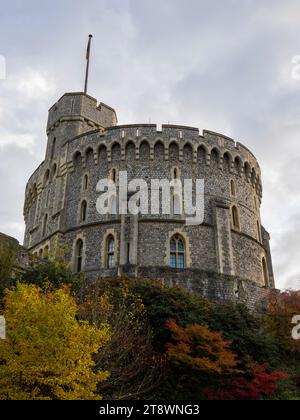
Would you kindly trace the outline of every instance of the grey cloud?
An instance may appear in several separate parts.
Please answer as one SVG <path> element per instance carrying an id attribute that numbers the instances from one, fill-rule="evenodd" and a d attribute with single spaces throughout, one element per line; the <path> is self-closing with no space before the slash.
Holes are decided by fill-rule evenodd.
<path id="1" fill-rule="evenodd" d="M 44 2 L 15 0 L 9 3 L 0 0 L 1 9 L 0 26 L 0 53 L 7 58 L 8 80 L 0 83 L 0 104 L 1 204 L 0 229 L 22 238 L 22 215 L 23 195 L 26 179 L 44 157 L 46 139 L 45 128 L 48 108 L 66 91 L 82 90 L 85 62 L 84 58 L 87 36 L 90 32 L 94 34 L 90 83 L 90 94 L 116 108 L 120 123 L 146 122 L 163 123 L 168 122 L 196 126 L 222 132 L 244 143 L 256 154 L 262 167 L 264 186 L 263 222 L 271 234 L 276 278 L 279 287 L 297 287 L 300 270 L 298 261 L 300 228 L 299 223 L 300 206 L 299 195 L 300 81 L 293 81 L 290 77 L 291 57 L 300 53 L 298 17 L 300 12 L 300 3 L 295 0 L 246 0 L 242 1 L 180 0 L 92 0 L 84 4 L 78 0 Z M 41 78 L 42 86 L 32 77 L 25 90 L 17 86 L 16 80 L 27 80 L 32 73 Z"/>

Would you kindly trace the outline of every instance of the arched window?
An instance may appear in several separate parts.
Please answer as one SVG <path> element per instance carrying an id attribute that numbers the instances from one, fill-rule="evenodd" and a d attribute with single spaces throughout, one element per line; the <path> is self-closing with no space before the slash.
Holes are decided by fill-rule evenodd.
<path id="1" fill-rule="evenodd" d="M 262 271 L 264 284 L 267 288 L 269 285 L 269 280 L 267 264 L 264 256 L 262 259 Z"/>
<path id="2" fill-rule="evenodd" d="M 231 196 L 236 196 L 236 188 L 234 180 L 231 180 L 230 182 L 230 186 Z"/>
<path id="3" fill-rule="evenodd" d="M 185 259 L 185 246 L 183 238 L 180 235 L 176 234 L 171 238 L 170 243 L 170 266 L 173 268 L 177 268 L 181 269 L 185 268 L 186 264 Z"/>
<path id="4" fill-rule="evenodd" d="M 227 151 L 225 154 L 224 152 L 223 159 L 223 168 L 226 170 L 231 171 L 232 161 L 232 157 Z"/>
<path id="5" fill-rule="evenodd" d="M 88 189 L 88 176 L 89 175 L 85 174 L 83 180 L 83 189 L 86 190 Z"/>
<path id="6" fill-rule="evenodd" d="M 232 225 L 233 229 L 238 230 L 240 230 L 240 226 L 239 215 L 238 210 L 236 206 L 232 206 Z"/>
<path id="7" fill-rule="evenodd" d="M 84 199 L 84 202 L 83 200 L 81 204 L 80 215 L 80 222 L 84 222 L 86 221 L 87 213 L 87 203 Z"/>
<path id="8" fill-rule="evenodd" d="M 78 239 L 76 243 L 75 252 L 75 269 L 76 273 L 80 273 L 82 271 L 83 255 L 83 243 L 82 239 Z"/>
<path id="9" fill-rule="evenodd" d="M 218 149 L 214 148 L 213 148 L 210 155 L 210 165 L 213 167 L 219 167 L 220 161 L 220 153 Z"/>
<path id="10" fill-rule="evenodd" d="M 106 240 L 106 264 L 105 264 L 107 269 L 112 269 L 115 265 L 115 240 L 113 236 L 111 235 L 109 235 Z"/>
<path id="11" fill-rule="evenodd" d="M 73 161 L 74 169 L 77 170 L 81 169 L 82 161 L 82 156 L 80 152 L 78 151 L 77 150 L 73 156 Z"/>
<path id="12" fill-rule="evenodd" d="M 47 227 L 48 223 L 48 215 L 47 213 L 44 217 L 43 224 L 43 228 L 42 233 L 44 237 L 47 234 L 48 226 Z"/>
<path id="13" fill-rule="evenodd" d="M 90 147 L 89 146 L 85 152 L 85 154 L 86 164 L 87 168 L 91 169 L 93 167 L 94 163 L 94 150 Z"/>
<path id="14" fill-rule="evenodd" d="M 140 145 L 139 150 L 139 154 L 140 160 L 149 162 L 148 161 L 150 160 L 150 146 L 148 142 L 147 141 L 143 141 Z"/>
<path id="15" fill-rule="evenodd" d="M 246 178 L 247 181 L 249 181 L 251 177 L 251 168 L 248 162 L 247 161 L 244 165 L 244 171 Z"/>

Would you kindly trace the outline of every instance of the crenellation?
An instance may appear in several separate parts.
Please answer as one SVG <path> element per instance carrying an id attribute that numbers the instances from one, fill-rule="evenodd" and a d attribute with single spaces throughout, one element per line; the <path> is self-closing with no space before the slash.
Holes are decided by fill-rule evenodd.
<path id="1" fill-rule="evenodd" d="M 201 133 L 198 128 L 177 125 L 163 124 L 160 131 L 156 124 L 136 124 L 117 126 L 117 118 L 114 110 L 103 103 L 97 104 L 97 100 L 81 93 L 65 94 L 49 111 L 48 130 L 48 142 L 45 161 L 40 165 L 28 181 L 25 194 L 24 215 L 26 226 L 24 245 L 38 255 L 47 248 L 51 254 L 56 238 L 66 243 L 70 251 L 67 256 L 75 271 L 76 257 L 76 244 L 79 239 L 83 241 L 82 271 L 91 278 L 97 275 L 105 277 L 115 271 L 119 273 L 133 272 L 163 278 L 167 283 L 174 274 L 174 281 L 200 291 L 205 295 L 232 298 L 236 290 L 245 299 L 250 299 L 247 291 L 254 287 L 274 287 L 274 283 L 268 233 L 261 227 L 260 208 L 262 197 L 261 172 L 256 158 L 245 146 L 224 135 L 206 130 Z M 96 209 L 96 185 L 100 179 L 115 176 L 121 171 L 127 171 L 129 180 L 135 178 L 146 178 L 148 185 L 151 179 L 171 179 L 175 167 L 179 178 L 205 179 L 205 206 L 204 223 L 198 226 L 186 226 L 183 217 L 175 215 L 140 215 L 136 217 L 121 218 L 116 215 L 99 215 Z M 185 243 L 185 266 L 183 270 L 169 268 L 170 240 L 177 232 Z M 115 240 L 115 268 L 108 268 L 105 253 L 106 240 L 111 235 Z M 263 257 L 267 261 L 269 276 L 268 283 L 264 278 L 261 265 Z M 227 289 L 226 279 L 235 279 Z"/>

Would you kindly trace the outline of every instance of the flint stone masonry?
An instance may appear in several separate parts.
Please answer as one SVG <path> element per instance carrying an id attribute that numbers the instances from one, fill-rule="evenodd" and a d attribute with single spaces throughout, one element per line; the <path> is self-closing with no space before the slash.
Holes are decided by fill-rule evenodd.
<path id="1" fill-rule="evenodd" d="M 207 299 L 214 302 L 221 302 L 242 303 L 254 310 L 259 310 L 261 301 L 267 294 L 269 290 L 260 287 L 254 283 L 234 276 L 223 275 L 212 272 L 195 269 L 186 269 L 184 278 L 179 270 L 171 270 L 167 267 L 154 267 L 150 269 L 142 267 L 138 269 L 138 276 L 150 279 L 157 279 L 162 281 L 165 286 L 180 286 L 192 292 L 198 293 Z"/>
<path id="2" fill-rule="evenodd" d="M 88 278 L 109 277 L 112 273 L 163 279 L 168 284 L 175 283 L 214 299 L 244 301 L 252 307 L 258 296 L 274 286 L 274 281 L 268 232 L 261 226 L 260 209 L 262 198 L 261 170 L 255 156 L 242 144 L 220 134 L 205 130 L 201 133 L 197 128 L 162 124 L 160 131 L 155 124 L 141 124 L 117 126 L 117 116 L 113 109 L 82 93 L 67 93 L 49 111 L 47 130 L 48 141 L 45 159 L 29 179 L 25 194 L 24 215 L 26 226 L 24 245 L 31 253 L 42 256 L 46 251 L 52 253 L 57 244 L 65 244 L 68 250 L 66 256 L 75 270 L 76 263 L 75 252 L 78 239 L 83 241 L 82 269 Z M 100 215 L 96 209 L 97 197 L 96 186 L 101 178 L 111 178 L 113 171 L 117 178 L 120 171 L 128 171 L 128 181 L 134 178 L 142 178 L 150 185 L 152 179 L 172 179 L 175 168 L 181 179 L 205 179 L 205 206 L 204 223 L 197 226 L 186 226 L 184 217 L 176 215 L 141 215 L 136 216 Z M 170 238 L 178 232 L 185 242 L 185 269 L 175 270 L 169 267 Z M 106 239 L 110 233 L 115 238 L 115 268 L 106 270 Z M 239 210 L 239 229 L 234 229 L 232 215 L 233 205 Z M 86 220 L 81 221 L 81 204 L 85 200 L 87 204 Z M 263 271 L 262 260 L 266 261 L 267 273 Z"/>

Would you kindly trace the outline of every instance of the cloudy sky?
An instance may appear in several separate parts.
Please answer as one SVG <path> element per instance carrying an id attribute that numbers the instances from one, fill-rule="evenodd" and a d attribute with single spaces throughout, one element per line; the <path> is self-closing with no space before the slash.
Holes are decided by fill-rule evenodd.
<path id="1" fill-rule="evenodd" d="M 22 242 L 24 229 L 22 212 L 24 190 L 28 177 L 44 158 L 46 139 L 45 129 L 48 109 L 65 91 L 83 91 L 86 41 L 89 33 L 94 34 L 89 94 L 117 109 L 120 124 L 142 122 L 182 124 L 224 133 L 249 147 L 259 159 L 263 171 L 264 197 L 262 213 L 263 223 L 272 235 L 272 249 L 277 286 L 281 288 L 300 288 L 300 79 L 291 59 L 300 54 L 300 0 L 93 0 L 9 1 L 0 0 L 0 55 L 6 59 L 6 80 L 0 80 L 0 231 L 16 237 Z M 3 74 L 3 59 L 0 58 L 0 79 Z"/>

